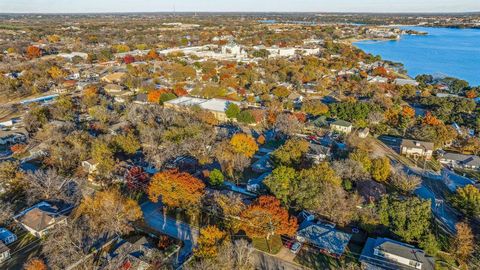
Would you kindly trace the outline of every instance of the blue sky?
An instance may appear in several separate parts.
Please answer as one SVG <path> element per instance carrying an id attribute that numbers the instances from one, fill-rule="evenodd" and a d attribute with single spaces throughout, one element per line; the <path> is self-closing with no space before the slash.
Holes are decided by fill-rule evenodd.
<path id="1" fill-rule="evenodd" d="M 178 11 L 239 11 L 258 12 L 265 11 L 292 12 L 296 11 L 319 12 L 467 12 L 480 11 L 480 0 L 232 0 L 117 0 L 0 0 L 0 13 L 29 13 L 33 12 L 44 13 L 70 13 L 93 12 L 141 12 L 148 11 L 152 12 L 171 11 L 175 8 Z"/>

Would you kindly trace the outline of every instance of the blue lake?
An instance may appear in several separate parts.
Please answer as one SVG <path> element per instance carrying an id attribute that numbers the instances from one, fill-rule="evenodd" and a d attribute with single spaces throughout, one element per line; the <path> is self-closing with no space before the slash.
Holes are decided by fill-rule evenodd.
<path id="1" fill-rule="evenodd" d="M 480 85 L 480 29 L 464 29 L 442 28 L 420 27 L 402 27 L 402 29 L 410 29 L 424 32 L 428 32 L 428 36 L 416 36 L 404 35 L 399 41 L 363 41 L 354 43 L 355 46 L 369 53 L 376 55 L 380 55 L 383 59 L 403 63 L 410 76 L 414 77 L 420 74 L 439 74 L 454 77 L 468 81 L 472 85 Z"/>

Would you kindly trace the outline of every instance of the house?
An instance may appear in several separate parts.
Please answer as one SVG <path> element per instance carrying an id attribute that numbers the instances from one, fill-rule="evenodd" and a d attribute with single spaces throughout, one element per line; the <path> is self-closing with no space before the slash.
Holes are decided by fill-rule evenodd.
<path id="1" fill-rule="evenodd" d="M 337 120 L 333 122 L 330 125 L 331 130 L 334 131 L 348 134 L 352 132 L 353 125 L 352 124 L 352 123 L 342 120 Z"/>
<path id="2" fill-rule="evenodd" d="M 418 86 L 419 84 L 416 80 L 410 79 L 402 79 L 398 78 L 394 80 L 394 84 L 400 86 L 404 86 L 408 85 L 413 86 Z"/>
<path id="3" fill-rule="evenodd" d="M 427 256 L 424 251 L 413 246 L 386 238 L 379 238 L 375 239 L 369 237 L 363 249 L 359 260 L 364 268 L 368 270 L 381 269 L 393 269 L 412 270 L 416 269 L 423 270 L 433 270 L 435 265 L 433 258 Z"/>
<path id="4" fill-rule="evenodd" d="M 0 242 L 1 242 L 6 245 L 8 245 L 16 241 L 17 240 L 17 236 L 15 234 L 8 230 L 4 228 L 0 228 Z"/>
<path id="5" fill-rule="evenodd" d="M 124 72 L 116 72 L 108 74 L 101 78 L 102 81 L 108 83 L 117 83 L 121 82 L 126 75 L 126 73 Z"/>
<path id="6" fill-rule="evenodd" d="M 479 157 L 475 155 L 468 155 L 448 152 L 439 157 L 438 161 L 443 164 L 449 166 L 453 168 L 459 168 L 473 170 L 480 170 L 480 157 Z"/>
<path id="7" fill-rule="evenodd" d="M 58 225 L 63 224 L 67 222 L 66 216 L 63 215 L 59 209 L 46 202 L 41 202 L 23 211 L 19 214 L 14 217 L 14 220 L 19 223 L 22 227 L 33 235 L 39 238 L 45 236 L 48 231 Z"/>
<path id="8" fill-rule="evenodd" d="M 123 87 L 117 84 L 108 84 L 104 86 L 104 90 L 105 92 L 110 94 L 115 93 L 119 93 L 123 91 L 124 90 Z"/>
<path id="9" fill-rule="evenodd" d="M 307 152 L 306 157 L 314 161 L 316 164 L 320 162 L 330 158 L 331 156 L 331 152 L 330 148 L 319 144 L 314 143 L 310 143 L 309 147 L 309 151 Z"/>
<path id="10" fill-rule="evenodd" d="M 28 133 L 25 129 L 21 128 L 23 129 L 2 130 L 0 130 L 0 145 L 13 144 L 21 143 L 26 141 L 28 137 Z"/>
<path id="11" fill-rule="evenodd" d="M 0 263 L 4 262 L 5 261 L 10 258 L 10 250 L 6 245 L 1 242 L 0 243 Z"/>
<path id="12" fill-rule="evenodd" d="M 106 261 L 105 265 L 99 269 L 107 269 L 144 270 L 149 269 L 153 266 L 149 262 L 149 258 L 153 255 L 154 245 L 150 243 L 145 237 L 143 237 L 133 243 L 131 243 L 123 239 L 119 239 L 116 244 L 112 249 L 107 255 L 105 259 Z"/>
<path id="13" fill-rule="evenodd" d="M 367 79 L 368 82 L 371 83 L 376 83 L 383 84 L 388 83 L 388 78 L 383 77 L 379 76 L 368 76 Z"/>
<path id="14" fill-rule="evenodd" d="M 264 180 L 272 173 L 270 172 L 265 172 L 256 178 L 250 179 L 248 180 L 247 185 L 247 191 L 252 192 L 259 192 L 263 185 Z"/>
<path id="15" fill-rule="evenodd" d="M 351 234 L 340 231 L 335 229 L 335 225 L 330 224 L 318 221 L 316 223 L 308 219 L 306 219 L 301 223 L 297 232 L 296 238 L 299 242 L 303 243 L 307 243 L 316 247 L 320 249 L 320 251 L 330 256 L 338 258 L 343 255 L 352 236 Z"/>
<path id="16" fill-rule="evenodd" d="M 147 94 L 143 93 L 138 93 L 140 94 L 137 94 L 135 98 L 134 103 L 138 104 L 142 104 L 143 105 L 147 104 L 148 102 Z"/>
<path id="17" fill-rule="evenodd" d="M 238 102 L 222 99 L 215 98 L 211 99 L 207 99 L 197 98 L 187 96 L 183 96 L 169 101 L 164 102 L 164 107 L 179 110 L 185 109 L 187 107 L 197 106 L 200 108 L 210 112 L 220 121 L 227 121 L 228 119 L 225 113 L 226 109 L 227 109 L 229 104 L 236 104 L 240 107 L 240 103 Z"/>
<path id="18" fill-rule="evenodd" d="M 358 132 L 358 136 L 361 138 L 365 138 L 368 137 L 369 133 L 369 128 L 362 128 L 364 129 L 360 129 Z"/>
<path id="19" fill-rule="evenodd" d="M 404 155 L 408 157 L 412 157 L 416 159 L 420 158 L 424 158 L 428 160 L 432 158 L 434 147 L 434 143 L 430 142 L 419 141 L 406 139 L 402 139 L 402 141 L 400 147 L 400 154 Z"/>
<path id="20" fill-rule="evenodd" d="M 90 160 L 82 161 L 82 166 L 86 172 L 90 173 L 90 174 L 95 172 L 97 170 L 98 162 L 97 162 L 93 159 L 88 159 Z"/>

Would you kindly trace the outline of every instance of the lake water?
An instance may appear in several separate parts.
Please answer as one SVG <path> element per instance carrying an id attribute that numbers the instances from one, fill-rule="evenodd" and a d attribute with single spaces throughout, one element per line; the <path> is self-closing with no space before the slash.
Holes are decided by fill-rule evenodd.
<path id="1" fill-rule="evenodd" d="M 404 35 L 399 41 L 364 41 L 353 43 L 359 48 L 369 53 L 376 55 L 380 55 L 383 59 L 403 63 L 410 76 L 414 77 L 420 74 L 445 75 L 462 79 L 467 81 L 472 85 L 480 85 L 480 29 L 464 29 L 442 28 L 420 27 L 402 27 L 402 29 L 410 29 L 424 32 L 428 32 L 428 36 L 416 36 Z"/>

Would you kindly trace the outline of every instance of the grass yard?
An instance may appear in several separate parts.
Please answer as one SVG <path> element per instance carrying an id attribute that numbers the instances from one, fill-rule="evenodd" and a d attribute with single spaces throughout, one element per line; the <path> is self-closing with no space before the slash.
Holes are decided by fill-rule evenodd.
<path id="1" fill-rule="evenodd" d="M 252 239 L 253 246 L 257 249 L 272 254 L 277 254 L 280 250 L 282 247 L 282 241 L 280 236 L 279 235 L 275 235 L 269 239 L 268 243 L 267 245 L 267 240 L 264 238 L 256 238 Z"/>

